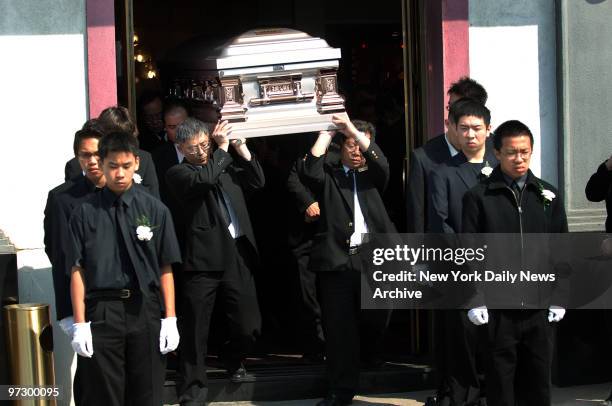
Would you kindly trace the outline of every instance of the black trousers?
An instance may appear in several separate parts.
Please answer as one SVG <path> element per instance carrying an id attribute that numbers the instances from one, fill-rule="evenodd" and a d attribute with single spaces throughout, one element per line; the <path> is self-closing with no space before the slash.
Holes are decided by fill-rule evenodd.
<path id="1" fill-rule="evenodd" d="M 312 240 L 308 240 L 293 249 L 292 254 L 295 261 L 299 277 L 301 298 L 300 307 L 300 322 L 302 326 L 302 343 L 304 354 L 315 354 L 323 352 L 324 341 L 324 337 L 321 318 L 321 309 L 317 298 L 316 277 L 316 273 L 309 269 L 309 262 L 312 245 Z"/>
<path id="2" fill-rule="evenodd" d="M 230 368 L 239 366 L 241 361 L 251 349 L 261 329 L 261 317 L 257 300 L 254 279 L 251 270 L 255 253 L 247 238 L 238 238 L 236 244 L 238 254 L 234 265 L 223 272 L 185 272 L 183 276 L 184 285 L 182 290 L 184 301 L 183 309 L 184 313 L 179 324 L 181 339 L 179 358 L 179 366 L 180 382 L 178 386 L 179 402 L 187 404 L 204 404 L 207 396 L 206 360 L 210 322 L 215 302 L 222 306 L 228 321 L 230 338 L 228 345 L 224 350 L 226 362 Z"/>
<path id="3" fill-rule="evenodd" d="M 165 377 L 165 356 L 160 353 L 159 347 L 160 321 L 162 314 L 159 299 L 155 291 L 148 296 L 138 294 L 126 299 L 86 299 L 86 317 L 91 323 L 93 347 L 93 358 L 78 357 L 74 385 L 75 405 L 89 406 L 93 405 L 108 406 L 133 405 L 162 405 L 163 386 Z"/>
<path id="4" fill-rule="evenodd" d="M 548 323 L 548 310 L 489 310 L 488 337 L 487 399 L 487 405 L 492 406 L 546 406 L 551 404 L 551 370 L 552 348 L 552 327 Z"/>
<path id="5" fill-rule="evenodd" d="M 466 309 L 435 310 L 435 339 L 436 367 L 440 376 L 440 380 L 437 395 L 439 400 L 454 405 L 477 405 L 480 398 L 484 396 L 484 375 L 486 354 L 483 348 L 486 342 L 486 328 L 480 328 L 469 321 Z"/>
<path id="6" fill-rule="evenodd" d="M 353 398 L 358 388 L 360 364 L 360 355 L 368 357 L 375 353 L 380 352 L 385 332 L 390 319 L 391 311 L 386 309 L 378 310 L 361 310 L 361 281 L 365 279 L 364 268 L 359 255 L 351 255 L 345 270 L 318 272 L 318 287 L 326 344 L 327 368 L 330 394 L 334 394 L 343 400 L 347 401 Z"/>

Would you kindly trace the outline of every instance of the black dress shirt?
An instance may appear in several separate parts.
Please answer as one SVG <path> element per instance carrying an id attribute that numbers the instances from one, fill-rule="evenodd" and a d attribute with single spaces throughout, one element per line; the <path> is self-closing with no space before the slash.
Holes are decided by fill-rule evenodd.
<path id="1" fill-rule="evenodd" d="M 84 270 L 86 292 L 97 290 L 131 288 L 133 284 L 135 275 L 141 290 L 146 293 L 145 287 L 154 286 L 159 287 L 160 266 L 180 262 L 180 253 L 171 216 L 167 208 L 159 201 L 135 185 L 122 194 L 120 198 L 107 188 L 100 193 L 93 194 L 78 208 L 73 213 L 70 220 L 72 247 L 69 263 L 81 266 Z M 147 222 L 153 234 L 150 240 L 140 240 L 137 235 L 137 227 Z M 117 220 L 117 216 L 122 217 L 117 211 L 124 207 L 123 220 Z M 123 223 L 124 230 L 116 228 Z M 131 266 L 126 265 L 127 260 Z"/>

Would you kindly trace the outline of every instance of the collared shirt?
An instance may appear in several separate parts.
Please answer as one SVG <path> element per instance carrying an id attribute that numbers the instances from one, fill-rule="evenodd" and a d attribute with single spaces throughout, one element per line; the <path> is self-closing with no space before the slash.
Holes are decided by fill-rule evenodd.
<path id="1" fill-rule="evenodd" d="M 448 139 L 448 136 L 446 132 L 444 135 L 444 137 L 446 142 L 450 153 L 451 157 L 453 157 L 459 153 L 459 150 L 456 149 Z"/>
<path id="2" fill-rule="evenodd" d="M 182 163 L 185 157 L 185 156 L 180 150 L 178 146 L 178 144 L 174 143 L 176 144 L 173 144 L 177 155 L 178 163 Z"/>
<path id="3" fill-rule="evenodd" d="M 236 213 L 232 206 L 231 202 L 228 195 L 224 192 L 222 187 L 218 189 L 222 191 L 222 197 L 224 201 L 230 217 L 230 223 L 228 226 L 228 230 L 232 238 L 236 239 L 244 234 L 241 229 Z"/>
<path id="4" fill-rule="evenodd" d="M 368 233 L 368 228 L 364 217 L 361 208 L 358 197 L 357 190 L 356 176 L 354 171 L 348 172 L 352 169 L 345 165 L 343 165 L 344 170 L 347 176 L 352 176 L 353 186 L 354 208 L 354 231 L 350 238 L 350 247 L 362 245 L 363 240 L 363 234 Z"/>
<path id="5" fill-rule="evenodd" d="M 148 286 L 159 286 L 160 274 L 160 266 L 180 262 L 180 251 L 169 211 L 162 203 L 145 192 L 137 185 L 133 185 L 119 197 L 105 187 L 102 192 L 91 195 L 73 213 L 70 220 L 70 230 L 72 246 L 68 262 L 84 269 L 86 291 L 131 288 L 136 281 L 142 291 L 146 293 Z M 153 236 L 149 239 L 140 240 L 136 231 L 137 227 L 148 222 Z M 123 231 L 117 228 L 117 201 L 123 208 Z"/>
<path id="6" fill-rule="evenodd" d="M 507 185 L 512 188 L 512 182 L 516 182 L 520 190 L 524 190 L 523 189 L 527 180 L 528 173 L 527 175 L 527 173 L 524 175 L 516 179 L 513 179 L 509 176 L 502 172 L 503 174 L 504 179 Z"/>

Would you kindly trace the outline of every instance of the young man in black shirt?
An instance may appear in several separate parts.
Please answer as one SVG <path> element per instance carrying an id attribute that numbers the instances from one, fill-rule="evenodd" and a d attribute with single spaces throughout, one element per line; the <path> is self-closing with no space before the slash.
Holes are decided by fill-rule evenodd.
<path id="1" fill-rule="evenodd" d="M 66 262 L 70 238 L 68 223 L 71 213 L 90 194 L 101 190 L 105 184 L 105 178 L 99 160 L 98 143 L 103 134 L 88 124 L 91 120 L 75 133 L 73 148 L 75 156 L 84 175 L 73 181 L 67 181 L 56 187 L 49 192 L 44 214 L 44 238 L 45 250 L 51 263 L 54 286 L 56 316 L 63 331 L 70 336 L 72 335 L 72 326 L 74 322 L 72 315 L 72 307 L 70 299 L 70 272 L 71 264 Z"/>
<path id="2" fill-rule="evenodd" d="M 180 253 L 169 211 L 163 204 L 133 184 L 133 176 L 139 165 L 138 146 L 135 138 L 125 133 L 111 133 L 100 140 L 99 154 L 107 186 L 99 193 L 93 194 L 74 211 L 69 222 L 73 248 L 68 261 L 73 264 L 71 278 L 71 294 L 74 318 L 72 348 L 79 354 L 74 386 L 76 405 L 161 405 L 165 370 L 164 366 L 165 354 L 177 348 L 179 339 L 176 323 L 173 280 L 171 264 L 180 261 Z"/>

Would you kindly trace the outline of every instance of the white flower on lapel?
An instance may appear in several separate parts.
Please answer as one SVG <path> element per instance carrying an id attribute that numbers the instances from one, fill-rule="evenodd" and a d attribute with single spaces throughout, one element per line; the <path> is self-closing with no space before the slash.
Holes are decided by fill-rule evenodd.
<path id="1" fill-rule="evenodd" d="M 142 182 L 142 177 L 138 173 L 134 173 L 133 176 L 133 181 L 138 184 L 141 184 Z"/>
<path id="2" fill-rule="evenodd" d="M 159 226 L 152 226 L 150 221 L 146 215 L 142 214 L 136 218 L 136 226 L 137 224 L 136 232 L 138 240 L 143 241 L 150 241 L 153 236 L 152 230 Z"/>
<path id="3" fill-rule="evenodd" d="M 485 163 L 485 166 L 481 169 L 481 173 L 488 178 L 491 174 L 493 171 L 493 169 L 489 164 L 487 160 Z"/>
<path id="4" fill-rule="evenodd" d="M 542 194 L 542 198 L 550 202 L 556 197 L 555 193 L 551 191 L 546 189 L 542 189 L 541 194 Z"/>
<path id="5" fill-rule="evenodd" d="M 153 233 L 150 227 L 148 226 L 144 226 L 140 225 L 142 226 L 138 226 L 136 230 L 137 236 L 140 241 L 149 241 L 153 238 Z"/>

